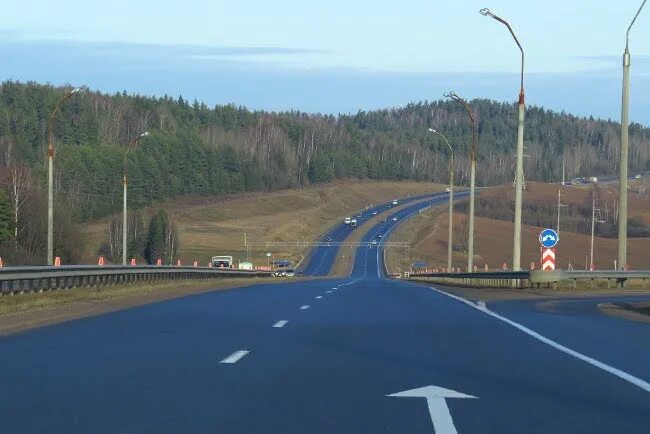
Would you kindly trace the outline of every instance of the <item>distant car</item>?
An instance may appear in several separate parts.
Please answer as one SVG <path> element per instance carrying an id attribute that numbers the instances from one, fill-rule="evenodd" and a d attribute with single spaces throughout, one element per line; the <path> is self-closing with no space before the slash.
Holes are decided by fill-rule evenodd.
<path id="1" fill-rule="evenodd" d="M 398 201 L 397 200 L 393 200 L 392 203 L 393 207 L 394 206 L 398 205 Z"/>
<path id="2" fill-rule="evenodd" d="M 345 224 L 349 225 L 351 222 L 351 217 L 346 217 L 344 220 L 344 224 Z"/>
<path id="3" fill-rule="evenodd" d="M 292 269 L 289 269 L 285 270 L 283 275 L 289 277 L 294 277 L 295 275 L 295 271 Z"/>
<path id="4" fill-rule="evenodd" d="M 332 242 L 333 240 L 331 236 L 328 236 L 326 239 L 327 242 Z"/>
<path id="5" fill-rule="evenodd" d="M 446 192 L 448 192 L 448 194 L 451 190 L 448 186 L 446 189 Z"/>
<path id="6" fill-rule="evenodd" d="M 373 245 L 377 245 L 377 240 L 372 240 L 371 244 Z"/>
<path id="7" fill-rule="evenodd" d="M 373 211 L 372 214 L 373 215 L 377 215 L 377 211 Z"/>
<path id="8" fill-rule="evenodd" d="M 633 178 L 637 179 L 641 179 L 642 175 L 640 174 L 638 174 Z"/>
<path id="9" fill-rule="evenodd" d="M 396 221 L 399 219 L 397 217 L 392 217 L 394 218 L 391 220 Z"/>
<path id="10" fill-rule="evenodd" d="M 377 238 L 380 238 L 381 239 L 383 235 L 384 234 L 379 233 L 378 235 L 377 233 Z"/>

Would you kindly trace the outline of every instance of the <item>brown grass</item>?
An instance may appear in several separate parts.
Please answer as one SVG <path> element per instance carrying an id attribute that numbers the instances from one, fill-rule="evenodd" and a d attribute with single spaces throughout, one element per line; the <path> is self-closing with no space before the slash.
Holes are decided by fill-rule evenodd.
<path id="1" fill-rule="evenodd" d="M 411 242 L 410 256 L 414 259 L 423 261 L 431 267 L 446 267 L 447 238 L 448 218 L 444 207 L 439 207 L 438 215 L 434 217 L 423 215 L 412 219 L 399 227 L 393 234 L 390 240 Z M 512 258 L 513 223 L 485 218 L 477 217 L 475 221 L 475 265 L 482 267 L 486 264 L 491 268 L 501 268 L 504 262 L 510 266 Z M 570 261 L 574 269 L 585 269 L 585 257 L 589 255 L 590 243 L 590 236 L 576 233 L 561 232 L 557 252 L 558 267 L 566 269 Z M 538 269 L 541 255 L 538 237 L 541 228 L 524 225 L 522 229 L 522 247 L 521 260 L 522 266 L 529 267 L 532 261 Z M 617 239 L 594 237 L 594 262 L 597 269 L 613 269 L 617 245 Z M 628 239 L 628 253 L 629 263 L 632 269 L 650 269 L 649 239 Z M 557 185 L 529 182 L 523 200 L 557 200 Z M 650 219 L 650 199 L 630 196 L 630 217 L 639 216 Z M 572 187 L 563 187 L 563 197 L 565 202 L 587 200 L 590 196 L 589 189 Z M 487 198 L 508 193 L 505 185 L 484 191 L 482 196 Z M 466 255 L 461 252 L 454 252 L 454 266 L 464 268 L 467 262 Z M 388 257 L 389 266 L 394 267 L 402 260 L 389 252 Z M 608 186 L 603 188 L 612 201 L 616 196 L 615 187 Z M 465 215 L 457 213 L 454 216 L 454 225 L 458 226 Z"/>
<path id="2" fill-rule="evenodd" d="M 329 228 L 357 210 L 392 199 L 441 190 L 439 184 L 407 182 L 342 181 L 326 185 L 268 193 L 253 193 L 232 197 L 209 197 L 205 198 L 187 197 L 171 201 L 163 206 L 177 219 L 182 246 L 180 256 L 185 264 L 195 260 L 205 264 L 211 256 L 221 254 L 233 255 L 237 259 L 245 259 L 244 231 L 249 242 L 296 240 L 315 240 Z M 85 242 L 83 258 L 85 263 L 95 263 L 97 249 L 106 235 L 106 219 L 85 225 L 82 231 Z M 296 248 L 280 248 L 272 252 L 276 258 L 300 259 L 303 252 Z M 251 259 L 258 264 L 266 264 L 266 252 L 270 250 L 258 244 L 250 248 Z"/>

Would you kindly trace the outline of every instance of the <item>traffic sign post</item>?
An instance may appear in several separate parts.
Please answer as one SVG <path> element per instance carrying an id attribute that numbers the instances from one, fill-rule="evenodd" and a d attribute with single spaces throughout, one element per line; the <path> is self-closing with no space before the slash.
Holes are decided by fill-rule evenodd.
<path id="1" fill-rule="evenodd" d="M 552 248 L 556 246 L 559 241 L 559 237 L 556 231 L 552 229 L 544 229 L 539 236 L 539 241 L 543 248 Z"/>
<path id="2" fill-rule="evenodd" d="M 541 269 L 544 271 L 550 271 L 555 270 L 556 260 L 556 251 L 555 247 L 559 241 L 559 235 L 554 229 L 544 229 L 539 236 L 539 241 L 542 247 L 542 252 Z"/>
<path id="3" fill-rule="evenodd" d="M 556 257 L 554 248 L 544 248 L 542 255 L 542 271 L 550 271 L 555 270 Z"/>

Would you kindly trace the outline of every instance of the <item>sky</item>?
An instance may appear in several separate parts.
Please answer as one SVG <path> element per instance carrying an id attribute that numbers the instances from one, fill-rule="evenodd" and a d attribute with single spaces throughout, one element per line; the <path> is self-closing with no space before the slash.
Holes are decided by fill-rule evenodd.
<path id="1" fill-rule="evenodd" d="M 465 97 L 515 101 L 518 95 L 520 54 L 506 27 L 478 12 L 484 6 L 509 21 L 526 51 L 526 103 L 589 117 L 620 119 L 622 55 L 625 44 L 625 30 L 643 0 L 498 0 L 399 0 L 330 0 L 323 2 L 288 0 L 182 0 L 110 0 L 30 0 L 3 5 L 0 26 L 0 79 L 82 85 L 102 91 L 179 96 L 211 105 L 231 103 L 257 109 L 339 113 L 403 106 L 415 101 L 440 99 L 450 89 Z M 650 5 L 645 6 L 631 33 L 631 120 L 650 125 Z"/>

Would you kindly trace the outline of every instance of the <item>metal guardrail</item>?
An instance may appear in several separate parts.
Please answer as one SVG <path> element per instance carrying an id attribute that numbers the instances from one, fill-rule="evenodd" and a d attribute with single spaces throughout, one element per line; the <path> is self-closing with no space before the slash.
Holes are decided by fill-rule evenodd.
<path id="1" fill-rule="evenodd" d="M 442 273 L 419 273 L 411 274 L 410 279 L 426 279 L 441 283 L 468 286 L 499 287 L 531 287 L 535 286 L 539 287 L 543 284 L 556 286 L 558 282 L 573 281 L 574 288 L 579 280 L 587 281 L 606 280 L 609 288 L 611 280 L 622 286 L 630 279 L 640 279 L 644 288 L 646 279 L 650 279 L 650 270 L 632 270 L 628 271 L 608 270 L 565 270 L 543 271 L 539 270 L 511 271 L 504 271 L 464 272 Z"/>
<path id="2" fill-rule="evenodd" d="M 271 277 L 271 271 L 258 271 L 212 268 L 208 267 L 170 266 L 63 266 L 59 267 L 45 266 L 28 266 L 26 267 L 8 267 L 0 268 L 0 295 L 6 295 L 25 292 L 39 292 L 47 290 L 64 289 L 76 287 L 91 287 L 142 282 L 149 282 L 169 280 L 190 279 L 202 280 L 220 278 L 238 278 Z"/>

